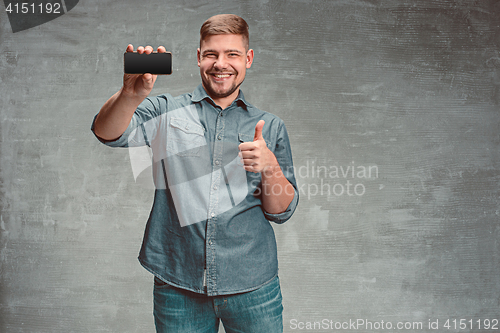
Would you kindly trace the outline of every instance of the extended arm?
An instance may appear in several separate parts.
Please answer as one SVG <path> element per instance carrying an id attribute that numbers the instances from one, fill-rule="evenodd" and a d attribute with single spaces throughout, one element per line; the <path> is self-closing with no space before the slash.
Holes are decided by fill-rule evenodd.
<path id="1" fill-rule="evenodd" d="M 99 112 L 94 123 L 94 132 L 99 138 L 110 141 L 114 140 L 120 137 L 127 128 L 134 113 L 139 105 L 149 94 L 153 88 L 157 76 L 147 73 L 145 74 L 124 74 L 122 88 L 116 93 L 108 99 Z M 143 53 L 150 54 L 154 49 L 150 46 L 145 47 L 140 46 L 137 50 L 138 53 Z M 161 46 L 156 50 L 159 52 L 166 52 L 165 47 Z M 133 47 L 130 43 L 127 48 L 127 52 L 133 52 Z"/>

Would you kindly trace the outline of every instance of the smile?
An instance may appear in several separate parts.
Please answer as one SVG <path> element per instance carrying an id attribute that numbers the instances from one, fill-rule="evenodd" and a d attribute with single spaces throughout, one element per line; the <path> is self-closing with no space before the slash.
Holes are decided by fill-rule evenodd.
<path id="1" fill-rule="evenodd" d="M 215 73 L 211 72 L 213 73 L 208 73 L 217 80 L 224 80 L 229 78 L 234 74 L 230 73 Z"/>

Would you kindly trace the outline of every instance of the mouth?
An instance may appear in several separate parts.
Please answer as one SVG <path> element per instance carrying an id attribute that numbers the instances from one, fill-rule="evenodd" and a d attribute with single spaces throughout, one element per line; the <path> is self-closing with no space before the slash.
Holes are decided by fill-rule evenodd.
<path id="1" fill-rule="evenodd" d="M 223 81 L 228 79 L 234 74 L 230 73 L 209 73 L 209 75 L 213 77 L 215 80 L 216 81 Z"/>

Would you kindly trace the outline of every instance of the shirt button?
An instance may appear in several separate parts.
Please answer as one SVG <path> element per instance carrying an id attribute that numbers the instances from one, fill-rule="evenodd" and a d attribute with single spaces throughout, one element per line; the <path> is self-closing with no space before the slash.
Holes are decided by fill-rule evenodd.
<path id="1" fill-rule="evenodd" d="M 220 134 L 217 138 L 219 140 L 223 139 L 222 138 Z"/>
<path id="2" fill-rule="evenodd" d="M 220 163 L 219 159 L 218 161 L 217 159 L 215 162 L 216 165 L 219 165 Z"/>
<path id="3" fill-rule="evenodd" d="M 211 215 L 211 217 L 215 217 L 215 213 L 212 212 Z"/>
<path id="4" fill-rule="evenodd" d="M 212 245 L 212 241 L 210 239 L 208 243 L 210 244 L 208 245 Z"/>
<path id="5" fill-rule="evenodd" d="M 217 190 L 217 185 L 214 185 L 213 188 L 215 190 Z"/>

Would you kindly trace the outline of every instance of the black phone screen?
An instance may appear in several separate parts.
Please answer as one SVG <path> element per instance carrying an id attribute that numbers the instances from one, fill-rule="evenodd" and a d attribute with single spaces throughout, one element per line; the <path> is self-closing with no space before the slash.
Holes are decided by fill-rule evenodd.
<path id="1" fill-rule="evenodd" d="M 134 52 L 126 52 L 124 55 L 124 73 L 129 74 L 140 74 L 149 73 L 159 75 L 168 75 L 172 74 L 172 55 L 170 52 L 162 53 L 153 52 L 150 54 L 143 53 L 141 54 Z"/>

